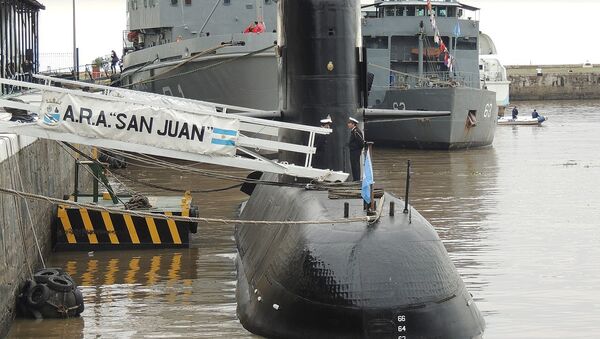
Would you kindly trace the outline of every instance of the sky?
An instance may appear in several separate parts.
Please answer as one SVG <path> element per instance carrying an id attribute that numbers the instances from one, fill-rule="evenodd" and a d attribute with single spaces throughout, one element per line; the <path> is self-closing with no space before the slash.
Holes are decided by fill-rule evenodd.
<path id="1" fill-rule="evenodd" d="M 600 64 L 600 46 L 594 39 L 597 29 L 598 12 L 600 14 L 600 0 L 464 0 L 460 2 L 481 8 L 479 16 L 480 22 L 480 29 L 494 40 L 502 63 L 508 65 L 580 64 L 588 60 L 595 64 Z M 76 0 L 77 32 L 77 45 L 80 50 L 80 64 L 91 63 L 94 58 L 110 54 L 110 50 L 115 50 L 119 55 L 122 48 L 122 33 L 126 28 L 126 0 Z M 40 13 L 40 45 L 41 53 L 70 53 L 72 49 L 72 0 L 39 0 L 46 6 L 46 10 Z M 55 64 L 68 62 L 57 57 L 47 59 Z M 42 58 L 42 69 L 47 68 Z M 363 0 L 364 4 L 373 1 Z"/>
<path id="2" fill-rule="evenodd" d="M 113 49 L 120 55 L 122 50 L 122 33 L 126 28 L 126 0 L 75 0 L 76 14 L 76 39 L 80 57 L 80 64 L 90 64 L 97 57 L 109 55 Z M 45 10 L 40 11 L 40 23 L 39 28 L 41 69 L 45 70 L 49 63 L 55 68 L 72 66 L 73 37 L 73 13 L 72 6 L 73 0 L 37 0 L 45 6 Z M 68 53 L 68 56 L 58 55 L 53 53 Z"/>
<path id="3" fill-rule="evenodd" d="M 519 64 L 581 64 L 587 60 L 600 65 L 600 45 L 595 42 L 600 10 L 600 0 L 462 0 L 461 2 L 480 8 L 480 30 L 489 35 L 495 42 L 501 62 L 506 65 Z"/>

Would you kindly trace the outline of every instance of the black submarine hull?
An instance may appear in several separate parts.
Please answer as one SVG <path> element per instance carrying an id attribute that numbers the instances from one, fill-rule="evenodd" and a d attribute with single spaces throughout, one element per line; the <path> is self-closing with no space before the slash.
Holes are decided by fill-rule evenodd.
<path id="1" fill-rule="evenodd" d="M 304 225 L 236 226 L 235 236 L 238 247 L 237 270 L 237 313 L 242 325 L 252 333 L 271 338 L 477 338 L 484 332 L 485 323 L 434 229 L 414 208 L 410 215 L 396 212 L 394 216 L 389 216 L 389 203 L 394 202 L 395 206 L 403 206 L 403 201 L 385 193 L 383 215 L 376 224 L 371 225 L 361 222 L 344 224 Z M 343 216 L 343 203 L 348 202 L 355 216 L 362 215 L 362 199 L 328 199 L 327 192 L 310 191 L 297 188 L 258 186 L 241 212 L 241 218 L 255 220 L 309 220 L 338 219 Z"/>
<path id="2" fill-rule="evenodd" d="M 476 338 L 482 334 L 485 324 L 433 227 L 413 209 L 409 215 L 396 211 L 395 216 L 389 216 L 390 201 L 399 208 L 403 202 L 385 193 L 382 216 L 377 223 L 353 222 L 334 224 L 306 224 L 236 225 L 235 237 L 238 254 L 237 312 L 242 325 L 251 332 L 270 338 Z M 346 125 L 349 117 L 362 121 L 359 104 L 365 97 L 366 77 L 358 72 L 366 69 L 360 48 L 360 2 L 356 0 L 278 0 L 278 39 L 280 108 L 284 121 L 308 125 L 317 125 L 320 119 L 330 116 L 333 122 L 323 157 L 325 168 L 350 172 L 348 142 L 351 132 Z M 330 199 L 327 191 L 317 191 L 294 187 L 278 187 L 259 184 L 243 191 L 251 194 L 240 215 L 241 219 L 281 221 L 341 219 L 344 214 L 344 202 L 349 203 L 350 217 L 365 216 L 362 199 Z M 299 131 L 283 130 L 278 140 L 307 144 L 308 134 Z M 305 158 L 301 153 L 279 152 L 279 160 L 295 164 L 305 164 Z M 303 179 L 265 175 L 266 180 L 298 184 Z"/>

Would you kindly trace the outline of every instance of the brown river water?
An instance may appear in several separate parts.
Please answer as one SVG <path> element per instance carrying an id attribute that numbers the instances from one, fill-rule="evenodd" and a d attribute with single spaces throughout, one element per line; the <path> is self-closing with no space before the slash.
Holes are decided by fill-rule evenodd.
<path id="1" fill-rule="evenodd" d="M 520 126 L 498 126 L 493 147 L 454 152 L 375 149 L 374 160 L 375 180 L 397 195 L 404 196 L 406 160 L 410 159 L 413 164 L 410 201 L 436 228 L 457 268 L 488 322 L 484 338 L 596 338 L 600 337 L 600 205 L 600 101 L 519 102 L 521 115 L 526 115 L 534 108 L 551 119 L 542 127 Z M 49 260 L 49 265 L 64 267 L 83 288 L 86 308 L 81 318 L 65 320 L 15 320 L 8 338 L 244 338 L 253 337 L 236 320 L 234 246 L 231 225 L 201 225 L 193 241 L 193 248 L 184 250 L 163 250 L 67 253 L 55 253 Z M 201 189 L 223 187 L 232 183 L 188 174 L 171 173 L 155 168 L 130 166 L 125 172 L 152 183 L 185 189 Z M 194 198 L 203 216 L 232 217 L 246 196 L 235 189 L 211 194 L 196 194 Z M 132 185 L 136 190 L 151 194 L 166 194 L 140 185 Z M 226 170 L 240 175 L 245 172 Z"/>

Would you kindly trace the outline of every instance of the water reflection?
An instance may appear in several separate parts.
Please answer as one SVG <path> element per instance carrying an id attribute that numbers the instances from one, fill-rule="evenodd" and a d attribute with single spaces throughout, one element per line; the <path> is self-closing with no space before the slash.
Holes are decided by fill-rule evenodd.
<path id="1" fill-rule="evenodd" d="M 92 336 L 126 338 L 139 336 L 172 337 L 214 337 L 228 333 L 239 337 L 248 336 L 235 317 L 235 274 L 232 254 L 216 253 L 208 249 L 202 250 L 193 248 L 188 250 L 157 250 L 81 253 L 75 252 L 57 253 L 51 259 L 51 264 L 64 267 L 80 286 L 83 291 L 86 309 L 80 318 L 62 322 L 58 320 L 44 320 L 39 322 L 23 319 L 16 320 L 8 337 L 13 338 L 45 336 L 61 338 L 68 337 L 87 337 Z"/>
<path id="2" fill-rule="evenodd" d="M 376 178 L 381 178 L 377 182 L 401 197 L 405 195 L 406 161 L 410 158 L 412 165 L 412 170 L 409 199 L 412 205 L 434 225 L 452 259 L 470 290 L 477 298 L 477 293 L 489 282 L 478 275 L 480 252 L 490 251 L 485 240 L 489 231 L 486 226 L 486 220 L 497 204 L 497 156 L 494 148 L 487 148 L 452 152 L 434 151 L 420 151 L 385 149 L 378 149 L 375 157 L 374 168 Z"/>

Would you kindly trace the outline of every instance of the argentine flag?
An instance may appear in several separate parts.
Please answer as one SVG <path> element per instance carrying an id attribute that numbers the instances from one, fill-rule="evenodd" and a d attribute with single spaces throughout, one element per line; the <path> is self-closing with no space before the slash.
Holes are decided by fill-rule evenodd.
<path id="1" fill-rule="evenodd" d="M 370 204 L 372 199 L 370 186 L 374 183 L 373 177 L 373 173 L 370 155 L 368 149 L 367 149 L 365 158 L 364 163 L 363 177 L 362 178 L 361 195 L 363 199 L 366 203 Z"/>

